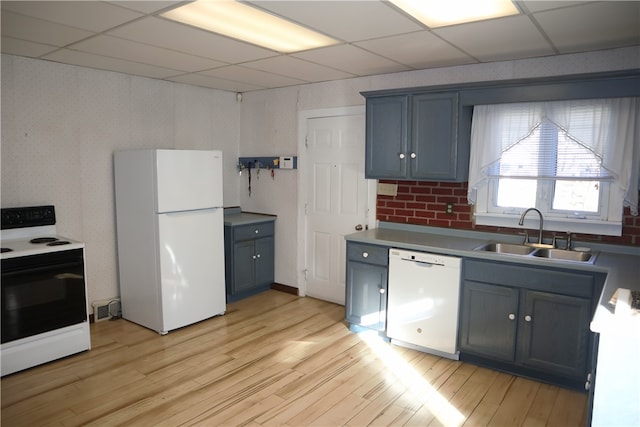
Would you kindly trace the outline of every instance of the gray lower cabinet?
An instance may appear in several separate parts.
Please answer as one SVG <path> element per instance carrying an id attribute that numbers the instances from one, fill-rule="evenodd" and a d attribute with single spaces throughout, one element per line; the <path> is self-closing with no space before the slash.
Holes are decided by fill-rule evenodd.
<path id="1" fill-rule="evenodd" d="M 270 288 L 274 280 L 274 221 L 236 226 L 225 226 L 225 243 L 226 285 L 227 302 L 232 302 L 251 295 L 261 292 Z"/>
<path id="2" fill-rule="evenodd" d="M 354 325 L 384 332 L 386 326 L 387 283 L 388 273 L 388 247 L 350 242 L 347 242 L 346 287 L 345 303 L 346 321 Z"/>
<path id="3" fill-rule="evenodd" d="M 459 341 L 461 359 L 575 388 L 581 388 L 591 368 L 591 357 L 594 337 L 589 328 L 589 324 L 601 283 L 597 275 L 568 270 L 535 268 L 528 266 L 473 260 L 466 260 L 465 265 L 460 320 Z"/>

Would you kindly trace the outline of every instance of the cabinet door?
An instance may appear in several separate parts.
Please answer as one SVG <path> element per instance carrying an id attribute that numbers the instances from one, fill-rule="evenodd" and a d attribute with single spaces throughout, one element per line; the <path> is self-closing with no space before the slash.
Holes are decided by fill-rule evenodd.
<path id="1" fill-rule="evenodd" d="M 255 239 L 255 287 L 263 286 L 267 286 L 272 284 L 274 280 L 274 237 L 266 237 L 266 238 Z"/>
<path id="2" fill-rule="evenodd" d="M 366 99 L 366 145 L 365 178 L 379 178 L 402 179 L 407 177 L 408 153 L 408 95 L 392 96 L 370 98 Z"/>
<path id="3" fill-rule="evenodd" d="M 456 93 L 445 93 L 441 94 L 433 94 L 415 95 L 412 99 L 412 122 L 411 149 L 409 153 L 410 163 L 410 177 L 418 179 L 443 180 L 454 180 L 457 176 L 457 126 L 458 102 Z"/>
<path id="4" fill-rule="evenodd" d="M 584 379 L 586 375 L 590 341 L 589 323 L 591 302 L 589 299 L 534 291 L 526 291 L 523 307 L 520 317 L 522 327 L 520 348 L 521 352 L 520 356 L 522 364 L 549 372 Z"/>
<path id="5" fill-rule="evenodd" d="M 387 285 L 387 267 L 350 261 L 347 264 L 346 291 L 345 305 L 346 311 L 346 320 L 351 323 L 381 331 L 385 330 L 386 317 Z"/>
<path id="6" fill-rule="evenodd" d="M 251 289 L 255 286 L 255 261 L 254 257 L 255 253 L 255 247 L 253 239 L 234 243 L 234 263 L 233 267 L 234 271 L 233 293 L 235 293 Z"/>
<path id="7" fill-rule="evenodd" d="M 515 356 L 518 300 L 519 290 L 514 288 L 467 281 L 463 282 L 463 293 L 460 332 L 460 350 L 505 361 L 515 361 Z"/>

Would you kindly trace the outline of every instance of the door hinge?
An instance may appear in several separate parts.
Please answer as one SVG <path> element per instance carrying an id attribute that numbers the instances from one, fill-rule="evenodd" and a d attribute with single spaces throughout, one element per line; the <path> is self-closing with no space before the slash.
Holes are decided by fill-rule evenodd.
<path id="1" fill-rule="evenodd" d="M 308 136 L 305 136 L 305 148 L 308 148 Z"/>
<path id="2" fill-rule="evenodd" d="M 308 280 L 308 269 L 304 269 L 303 272 L 305 282 L 306 281 Z"/>

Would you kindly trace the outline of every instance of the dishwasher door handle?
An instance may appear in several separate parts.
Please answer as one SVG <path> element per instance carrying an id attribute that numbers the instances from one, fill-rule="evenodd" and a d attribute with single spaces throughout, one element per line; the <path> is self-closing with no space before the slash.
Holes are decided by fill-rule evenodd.
<path id="1" fill-rule="evenodd" d="M 404 261 L 415 263 L 418 266 L 425 267 L 444 266 L 444 264 L 440 263 L 435 263 L 423 261 L 415 260 L 408 260 L 408 259 Z"/>

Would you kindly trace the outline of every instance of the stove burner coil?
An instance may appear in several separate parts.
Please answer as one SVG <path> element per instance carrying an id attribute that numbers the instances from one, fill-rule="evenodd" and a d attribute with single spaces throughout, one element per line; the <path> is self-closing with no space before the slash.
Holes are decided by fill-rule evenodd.
<path id="1" fill-rule="evenodd" d="M 42 237 L 38 238 L 35 238 L 31 240 L 30 239 L 30 243 L 35 244 L 49 243 L 57 241 L 58 239 L 54 237 Z"/>
<path id="2" fill-rule="evenodd" d="M 69 241 L 65 241 L 57 240 L 46 244 L 46 246 L 54 246 L 70 244 L 70 242 Z"/>

